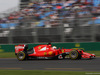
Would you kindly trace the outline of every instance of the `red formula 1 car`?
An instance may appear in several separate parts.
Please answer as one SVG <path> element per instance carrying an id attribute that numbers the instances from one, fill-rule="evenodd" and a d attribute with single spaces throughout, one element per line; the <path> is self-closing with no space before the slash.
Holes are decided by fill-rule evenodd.
<path id="1" fill-rule="evenodd" d="M 44 59 L 63 59 L 67 57 L 65 56 L 70 56 L 68 57 L 75 60 L 76 59 L 87 58 L 91 58 L 95 57 L 95 54 L 93 54 L 87 53 L 82 50 L 77 49 L 79 50 L 67 49 L 61 49 L 59 48 L 58 50 L 56 46 L 51 47 L 53 46 L 49 43 L 50 44 L 43 45 L 39 45 L 34 47 L 30 49 L 28 49 L 28 45 L 21 45 L 15 46 L 15 54 L 17 57 L 17 59 L 21 61 L 29 58 Z"/>

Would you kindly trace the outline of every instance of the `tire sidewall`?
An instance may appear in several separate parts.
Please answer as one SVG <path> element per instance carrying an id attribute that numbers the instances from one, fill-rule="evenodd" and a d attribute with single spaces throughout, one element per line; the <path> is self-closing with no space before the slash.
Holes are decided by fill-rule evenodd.
<path id="1" fill-rule="evenodd" d="M 25 60 L 26 58 L 26 53 L 22 51 L 20 52 L 18 52 L 17 57 L 18 60 L 21 61 Z M 21 59 L 19 58 L 19 54 L 21 53 L 25 56 Z"/>

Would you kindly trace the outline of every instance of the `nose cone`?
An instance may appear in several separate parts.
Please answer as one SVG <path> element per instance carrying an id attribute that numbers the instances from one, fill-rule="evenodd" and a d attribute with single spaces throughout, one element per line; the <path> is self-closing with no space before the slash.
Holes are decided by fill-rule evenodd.
<path id="1" fill-rule="evenodd" d="M 93 54 L 91 55 L 95 57 L 97 55 Z"/>
<path id="2" fill-rule="evenodd" d="M 91 54 L 91 58 L 93 58 L 97 56 L 95 54 Z"/>

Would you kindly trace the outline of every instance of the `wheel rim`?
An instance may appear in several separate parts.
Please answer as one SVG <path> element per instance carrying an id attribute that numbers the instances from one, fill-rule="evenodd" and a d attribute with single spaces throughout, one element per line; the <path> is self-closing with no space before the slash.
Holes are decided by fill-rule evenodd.
<path id="1" fill-rule="evenodd" d="M 72 53 L 71 51 L 71 56 L 72 58 L 76 58 L 77 54 L 77 53 L 73 51 Z"/>
<path id="2" fill-rule="evenodd" d="M 23 59 L 24 58 L 24 54 L 23 53 L 19 53 L 18 56 L 19 59 Z"/>

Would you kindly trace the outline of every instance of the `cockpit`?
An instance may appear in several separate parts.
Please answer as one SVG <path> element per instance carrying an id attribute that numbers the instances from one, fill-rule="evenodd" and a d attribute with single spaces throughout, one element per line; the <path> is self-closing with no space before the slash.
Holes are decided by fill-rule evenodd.
<path id="1" fill-rule="evenodd" d="M 57 47 L 55 46 L 51 47 L 54 49 L 57 49 Z"/>

